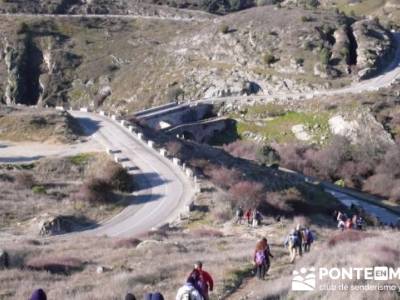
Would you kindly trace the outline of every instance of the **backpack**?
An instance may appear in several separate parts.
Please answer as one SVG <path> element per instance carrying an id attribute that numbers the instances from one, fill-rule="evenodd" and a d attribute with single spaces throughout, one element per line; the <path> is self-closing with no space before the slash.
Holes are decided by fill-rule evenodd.
<path id="1" fill-rule="evenodd" d="M 261 250 L 259 250 L 258 252 L 257 250 L 255 257 L 255 261 L 257 265 L 261 265 L 266 261 L 265 252 Z"/>
<path id="2" fill-rule="evenodd" d="M 193 288 L 189 290 L 186 290 L 181 296 L 180 300 L 193 300 L 194 298 L 192 297 L 192 293 L 194 290 L 194 288 Z"/>
<path id="3" fill-rule="evenodd" d="M 298 245 L 299 241 L 298 235 L 296 234 L 291 234 L 289 237 L 289 247 L 292 248 L 296 247 Z"/>
<path id="4" fill-rule="evenodd" d="M 306 228 L 303 232 L 303 242 L 307 244 L 309 244 L 313 242 L 313 236 L 311 231 L 307 229 Z"/>

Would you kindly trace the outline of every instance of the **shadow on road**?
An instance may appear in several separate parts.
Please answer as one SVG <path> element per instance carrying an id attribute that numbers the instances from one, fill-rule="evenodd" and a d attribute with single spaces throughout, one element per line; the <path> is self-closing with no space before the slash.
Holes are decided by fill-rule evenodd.
<path id="1" fill-rule="evenodd" d="M 135 183 L 139 183 L 138 186 L 142 187 L 139 189 L 151 188 L 162 185 L 163 184 L 170 182 L 169 181 L 162 178 L 157 173 L 153 172 L 149 173 L 145 173 L 137 174 L 133 175 L 133 180 Z"/>
<path id="2" fill-rule="evenodd" d="M 100 125 L 99 124 L 100 122 L 93 120 L 89 118 L 81 117 L 76 117 L 75 119 L 78 121 L 82 128 L 85 136 L 90 136 L 92 135 L 100 129 Z"/>
<path id="3" fill-rule="evenodd" d="M 130 196 L 128 200 L 128 205 L 131 204 L 139 205 L 148 203 L 150 202 L 159 200 L 162 196 L 163 195 L 157 194 L 145 194 L 143 195 L 138 195 Z"/>
<path id="4" fill-rule="evenodd" d="M 0 157 L 0 163 L 18 163 L 31 162 L 37 160 L 38 160 L 44 157 L 45 156 L 37 156 L 25 157 L 19 156 L 21 157 Z"/>

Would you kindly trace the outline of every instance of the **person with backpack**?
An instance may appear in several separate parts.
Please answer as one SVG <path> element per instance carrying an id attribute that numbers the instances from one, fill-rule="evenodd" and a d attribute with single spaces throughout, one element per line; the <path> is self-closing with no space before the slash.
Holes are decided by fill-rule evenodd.
<path id="1" fill-rule="evenodd" d="M 284 246 L 288 248 L 290 256 L 290 263 L 294 263 L 296 255 L 296 247 L 298 247 L 299 242 L 298 235 L 296 231 L 296 229 L 293 229 L 291 233 L 286 237 L 284 244 Z"/>
<path id="2" fill-rule="evenodd" d="M 297 241 L 296 246 L 296 250 L 300 257 L 303 253 L 302 249 L 303 243 L 303 238 L 302 229 L 300 224 L 297 224 L 296 229 Z"/>
<path id="3" fill-rule="evenodd" d="M 254 228 L 260 225 L 261 221 L 261 213 L 256 209 L 254 209 L 252 213 L 252 227 L 254 227 Z"/>
<path id="4" fill-rule="evenodd" d="M 248 209 L 245 214 L 245 217 L 249 226 L 250 226 L 252 222 L 251 215 L 252 217 L 252 213 L 251 209 Z"/>
<path id="5" fill-rule="evenodd" d="M 200 289 L 197 284 L 198 276 L 199 278 L 199 273 L 193 272 L 192 271 L 191 277 L 190 275 L 186 282 L 178 291 L 175 300 L 205 300 L 199 291 L 199 289 Z"/>
<path id="6" fill-rule="evenodd" d="M 124 299 L 127 300 L 136 300 L 136 298 L 132 293 L 128 293 L 126 294 Z"/>
<path id="7" fill-rule="evenodd" d="M 302 240 L 303 244 L 304 252 L 309 252 L 311 248 L 311 245 L 314 241 L 314 237 L 311 230 L 310 231 L 309 227 L 307 227 L 302 231 L 303 235 L 303 239 Z"/>
<path id="8" fill-rule="evenodd" d="M 243 207 L 239 206 L 236 211 L 236 217 L 235 224 L 239 224 L 237 223 L 241 224 L 243 217 L 244 213 L 242 208 Z"/>
<path id="9" fill-rule="evenodd" d="M 203 265 L 201 261 L 197 261 L 194 266 L 194 270 L 191 272 L 198 272 L 199 276 L 197 282 L 198 285 L 201 290 L 200 292 L 204 299 L 207 300 L 209 299 L 209 291 L 211 292 L 213 291 L 214 283 L 212 276 L 209 273 L 202 269 Z"/>
<path id="10" fill-rule="evenodd" d="M 345 222 L 345 228 L 348 229 L 353 229 L 353 223 L 352 218 L 347 218 L 347 220 Z"/>
<path id="11" fill-rule="evenodd" d="M 358 230 L 362 230 L 363 228 L 364 221 L 362 217 L 360 216 L 358 216 L 356 220 L 356 227 Z"/>
<path id="12" fill-rule="evenodd" d="M 256 275 L 258 279 L 263 280 L 268 271 L 270 267 L 270 257 L 273 258 L 273 255 L 272 255 L 266 238 L 263 238 L 263 239 L 258 242 L 257 242 L 253 257 L 253 260 L 256 267 Z"/>
<path id="13" fill-rule="evenodd" d="M 43 289 L 38 289 L 34 291 L 29 299 L 32 300 L 47 300 L 47 296 Z"/>
<path id="14" fill-rule="evenodd" d="M 154 292 L 156 293 L 149 293 L 145 294 L 144 299 L 145 300 L 164 300 L 164 296 L 159 292 Z"/>

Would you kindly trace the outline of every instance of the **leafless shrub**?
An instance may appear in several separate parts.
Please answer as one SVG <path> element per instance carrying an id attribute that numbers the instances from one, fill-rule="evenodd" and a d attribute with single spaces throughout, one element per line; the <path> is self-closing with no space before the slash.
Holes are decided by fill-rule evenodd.
<path id="1" fill-rule="evenodd" d="M 91 203 L 106 203 L 110 201 L 112 197 L 111 190 L 112 192 L 112 186 L 106 181 L 102 179 L 96 178 L 91 178 L 82 184 L 78 192 L 74 196 L 74 200 Z"/>
<path id="2" fill-rule="evenodd" d="M 351 230 L 345 230 L 347 231 L 340 232 L 332 236 L 328 241 L 328 245 L 330 246 L 334 246 L 341 243 L 348 242 L 356 242 L 374 236 L 374 234 L 361 231 Z"/>
<path id="3" fill-rule="evenodd" d="M 251 160 L 255 161 L 257 158 L 258 145 L 252 142 L 239 140 L 232 143 L 223 146 L 224 150 L 229 153 L 233 156 L 249 160 Z"/>
<path id="4" fill-rule="evenodd" d="M 229 189 L 229 192 L 232 197 L 233 202 L 236 206 L 240 206 L 250 208 L 258 207 L 263 199 L 264 195 L 263 190 L 263 184 L 258 182 L 250 181 L 239 181 Z"/>
<path id="5" fill-rule="evenodd" d="M 113 244 L 113 248 L 115 249 L 122 248 L 134 248 L 142 241 L 136 238 L 123 238 L 125 239 L 120 239 L 116 240 Z"/>
<path id="6" fill-rule="evenodd" d="M 29 260 L 25 263 L 25 267 L 32 270 L 41 271 L 47 271 L 54 274 L 63 274 L 67 275 L 74 271 L 78 271 L 82 269 L 84 264 L 81 260 L 73 257 L 49 257 L 47 258 L 41 257 L 37 258 L 33 258 Z"/>
<path id="7" fill-rule="evenodd" d="M 114 189 L 122 191 L 128 191 L 131 189 L 132 183 L 132 179 L 130 175 L 128 173 L 121 165 L 117 163 L 112 161 L 108 161 L 103 171 L 103 173 L 100 178 L 109 183 L 112 187 Z"/>
<path id="8" fill-rule="evenodd" d="M 182 145 L 178 142 L 174 141 L 169 141 L 171 142 L 166 143 L 165 147 L 170 155 L 175 156 L 179 155 L 182 149 Z"/>
<path id="9" fill-rule="evenodd" d="M 19 188 L 26 188 L 31 189 L 36 183 L 36 182 L 33 175 L 29 173 L 25 172 L 18 172 L 15 176 L 15 185 Z"/>
<path id="10" fill-rule="evenodd" d="M 390 195 L 390 201 L 394 202 L 395 203 L 400 204 L 400 180 L 397 180 L 394 188 L 391 190 Z"/>
<path id="11" fill-rule="evenodd" d="M 212 182 L 218 186 L 223 187 L 221 188 L 227 189 L 229 188 L 233 185 L 240 179 L 241 175 L 239 171 L 235 169 L 229 169 L 225 167 L 217 166 L 211 169 L 206 175 L 210 176 Z"/>
<path id="12" fill-rule="evenodd" d="M 199 238 L 206 237 L 212 237 L 219 238 L 223 237 L 223 233 L 220 231 L 214 229 L 208 228 L 201 228 L 197 229 L 191 230 L 191 234 L 195 237 Z"/>
<path id="13" fill-rule="evenodd" d="M 225 191 L 220 190 L 213 194 L 213 200 L 214 206 L 212 210 L 211 211 L 212 215 L 217 222 L 223 223 L 233 218 L 233 206 L 231 201 L 231 197 L 229 193 Z"/>
<path id="14" fill-rule="evenodd" d="M 381 195 L 386 197 L 390 196 L 391 189 L 392 190 L 395 186 L 395 182 L 394 178 L 391 177 L 386 174 L 378 174 L 372 176 L 368 178 L 364 185 L 363 189 L 368 192 L 375 194 Z"/>

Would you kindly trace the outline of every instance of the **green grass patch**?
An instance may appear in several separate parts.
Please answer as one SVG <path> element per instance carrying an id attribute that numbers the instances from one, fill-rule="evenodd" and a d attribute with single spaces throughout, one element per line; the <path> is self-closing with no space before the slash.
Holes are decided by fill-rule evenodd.
<path id="1" fill-rule="evenodd" d="M 348 0 L 339 0 L 337 3 L 337 8 L 345 13 L 349 15 L 352 11 L 353 11 L 355 15 L 359 16 L 368 15 L 381 8 L 385 5 L 386 1 L 387 0 L 364 0 L 354 4 L 350 5 Z"/>
<path id="2" fill-rule="evenodd" d="M 255 267 L 251 264 L 249 263 L 238 269 L 234 269 L 227 272 L 226 276 L 223 280 L 223 288 L 224 294 L 231 294 L 242 284 L 244 279 L 249 277 L 252 276 L 252 272 L 254 268 Z"/>
<path id="3" fill-rule="evenodd" d="M 70 162 L 75 165 L 80 166 L 86 165 L 93 156 L 93 154 L 89 153 L 83 153 L 70 157 L 69 158 Z"/>
<path id="4" fill-rule="evenodd" d="M 41 185 L 36 185 L 38 186 L 33 186 L 32 188 L 32 192 L 35 194 L 46 194 L 47 192 L 46 188 L 45 187 Z"/>
<path id="5" fill-rule="evenodd" d="M 312 132 L 313 140 L 319 141 L 322 136 L 328 135 L 329 131 L 329 126 L 328 122 L 329 118 L 329 113 L 320 113 L 316 114 L 305 112 L 294 112 L 287 112 L 280 116 L 272 119 L 261 122 L 245 121 L 239 121 L 237 127 L 238 132 L 241 137 L 245 131 L 247 131 L 262 135 L 267 138 L 268 141 L 274 141 L 280 143 L 295 141 L 295 137 L 291 130 L 292 126 L 299 124 L 303 124 Z"/>

